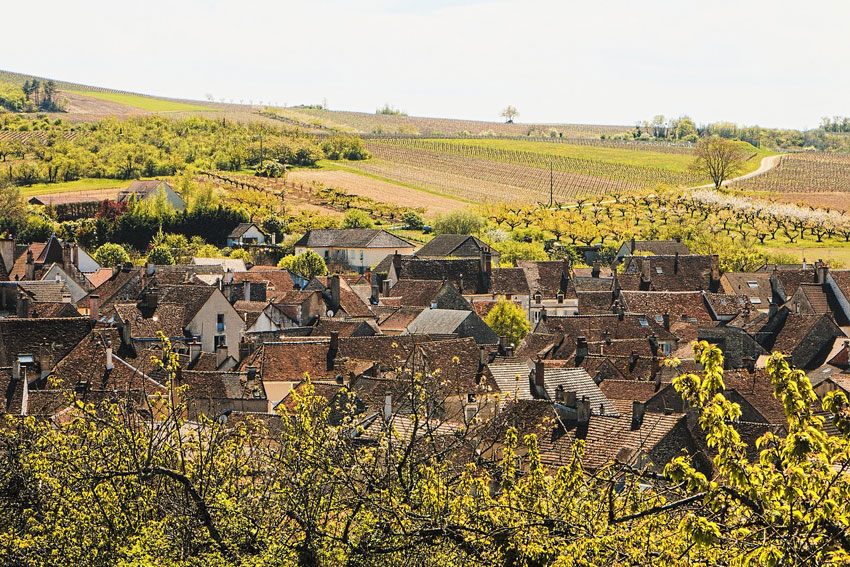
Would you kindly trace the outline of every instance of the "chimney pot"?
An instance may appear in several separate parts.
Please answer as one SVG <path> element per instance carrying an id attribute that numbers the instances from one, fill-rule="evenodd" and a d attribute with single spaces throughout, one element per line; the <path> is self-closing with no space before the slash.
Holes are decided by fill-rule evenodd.
<path id="1" fill-rule="evenodd" d="M 637 401 L 633 401 L 632 415 L 631 426 L 631 430 L 636 430 L 640 429 L 642 425 L 645 412 L 645 404 L 641 402 Z"/>
<path id="2" fill-rule="evenodd" d="M 545 388 L 545 372 L 544 363 L 542 359 L 538 358 L 535 362 L 534 379 L 535 385 L 542 390 L 546 389 Z"/>
<path id="3" fill-rule="evenodd" d="M 89 316 L 92 321 L 97 322 L 99 319 L 99 295 L 95 294 L 89 296 Z"/>
<path id="4" fill-rule="evenodd" d="M 111 342 L 108 342 L 106 349 L 106 359 L 105 366 L 107 371 L 111 371 L 114 367 L 113 360 L 113 353 L 112 349 Z"/>
<path id="5" fill-rule="evenodd" d="M 391 421 L 392 415 L 392 395 L 386 392 L 384 400 L 384 417 L 387 422 Z"/>

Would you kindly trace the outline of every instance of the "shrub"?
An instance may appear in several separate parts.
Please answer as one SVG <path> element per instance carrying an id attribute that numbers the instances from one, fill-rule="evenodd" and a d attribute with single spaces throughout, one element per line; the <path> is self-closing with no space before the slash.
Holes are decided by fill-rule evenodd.
<path id="1" fill-rule="evenodd" d="M 147 257 L 147 261 L 156 265 L 173 265 L 175 262 L 170 250 L 166 245 L 158 245 L 153 248 Z"/>
<path id="2" fill-rule="evenodd" d="M 404 212 L 401 218 L 402 222 L 405 224 L 406 228 L 413 230 L 421 230 L 424 228 L 425 224 L 423 216 L 419 213 L 413 210 L 409 210 Z"/>
<path id="3" fill-rule="evenodd" d="M 345 214 L 343 222 L 343 228 L 374 228 L 374 223 L 370 216 L 365 211 L 358 209 L 349 209 Z"/>
<path id="4" fill-rule="evenodd" d="M 119 244 L 107 242 L 101 246 L 95 251 L 94 258 L 97 263 L 104 267 L 108 267 L 120 265 L 130 262 L 130 257 L 126 250 Z"/>
<path id="5" fill-rule="evenodd" d="M 438 216 L 435 220 L 433 227 L 435 234 L 476 234 L 486 225 L 486 221 L 481 215 L 474 211 L 470 210 L 459 210 Z"/>

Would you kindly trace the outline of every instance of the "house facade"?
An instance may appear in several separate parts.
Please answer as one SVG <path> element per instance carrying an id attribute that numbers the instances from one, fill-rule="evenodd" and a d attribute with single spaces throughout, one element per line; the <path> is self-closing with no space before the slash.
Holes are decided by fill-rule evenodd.
<path id="1" fill-rule="evenodd" d="M 411 255 L 416 249 L 415 245 L 388 232 L 380 229 L 324 229 L 308 231 L 295 245 L 295 253 L 300 254 L 310 250 L 320 255 L 329 266 L 346 267 L 361 274 L 387 257 L 392 254 Z"/>

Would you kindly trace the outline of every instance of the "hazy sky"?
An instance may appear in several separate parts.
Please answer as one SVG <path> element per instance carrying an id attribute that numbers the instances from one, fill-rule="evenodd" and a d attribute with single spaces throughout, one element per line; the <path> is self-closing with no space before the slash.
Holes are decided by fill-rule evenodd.
<path id="1" fill-rule="evenodd" d="M 796 2 L 736 0 L 523 1 L 401 0 L 344 1 L 216 0 L 40 0 L 36 3 L 1 1 L 0 68 L 136 92 L 201 99 L 209 92 L 216 97 L 293 104 L 327 101 L 331 108 L 372 112 L 387 102 L 413 115 L 495 120 L 507 103 L 519 108 L 521 122 L 551 122 L 629 124 L 660 113 L 671 117 L 689 113 L 698 123 L 723 120 L 767 126 L 816 127 L 822 115 L 850 115 L 850 2 L 845 0 Z"/>

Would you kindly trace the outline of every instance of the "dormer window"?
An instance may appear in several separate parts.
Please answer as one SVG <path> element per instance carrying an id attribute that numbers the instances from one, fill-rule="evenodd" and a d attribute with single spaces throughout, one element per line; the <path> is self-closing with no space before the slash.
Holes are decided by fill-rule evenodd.
<path id="1" fill-rule="evenodd" d="M 644 318 L 640 318 L 639 321 L 640 326 L 643 327 L 648 327 L 649 325 L 648 321 Z"/>
<path id="2" fill-rule="evenodd" d="M 661 315 L 656 315 L 655 318 L 656 322 L 661 323 L 663 322 L 663 316 Z"/>
<path id="3" fill-rule="evenodd" d="M 474 393 L 468 393 L 467 396 L 467 402 L 468 404 L 472 404 L 476 403 L 476 394 Z"/>
<path id="4" fill-rule="evenodd" d="M 542 302 L 542 295 L 540 292 L 536 292 L 534 295 L 534 299 L 537 304 L 538 302 L 538 304 Z"/>
<path id="5" fill-rule="evenodd" d="M 659 266 L 657 266 L 656 269 L 656 273 L 659 274 L 663 274 L 663 268 Z"/>
<path id="6" fill-rule="evenodd" d="M 749 288 L 753 288 L 755 289 L 759 288 L 759 285 L 757 281 L 747 281 L 747 284 Z"/>
<path id="7" fill-rule="evenodd" d="M 564 299 L 564 293 L 562 292 L 558 292 L 557 297 L 557 301 L 559 304 L 563 303 Z"/>

